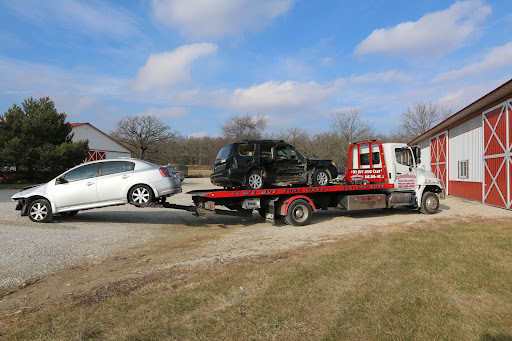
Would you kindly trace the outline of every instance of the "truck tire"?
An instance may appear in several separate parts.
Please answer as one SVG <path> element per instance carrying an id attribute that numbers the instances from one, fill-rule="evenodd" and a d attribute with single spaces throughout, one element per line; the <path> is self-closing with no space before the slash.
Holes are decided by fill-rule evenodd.
<path id="1" fill-rule="evenodd" d="M 431 192 L 428 192 L 424 193 L 422 198 L 420 210 L 422 214 L 433 214 L 437 212 L 439 207 L 439 199 L 438 197 L 435 193 Z"/>
<path id="2" fill-rule="evenodd" d="M 263 188 L 264 180 L 260 171 L 251 171 L 247 177 L 246 182 L 246 189 L 254 190 L 258 190 Z"/>
<path id="3" fill-rule="evenodd" d="M 318 169 L 314 172 L 313 179 L 313 184 L 315 187 L 319 187 L 328 185 L 329 183 L 330 177 L 326 170 L 322 169 Z"/>
<path id="4" fill-rule="evenodd" d="M 284 217 L 286 224 L 291 225 L 298 226 L 302 226 L 306 225 L 310 222 L 312 214 L 312 208 L 310 204 L 305 200 L 301 199 L 296 199 L 298 200 L 293 201 L 288 208 L 287 214 Z"/>
<path id="5" fill-rule="evenodd" d="M 52 221 L 53 215 L 51 205 L 49 201 L 45 199 L 39 199 L 32 201 L 29 205 L 27 212 L 30 220 L 34 222 L 42 223 L 46 223 Z"/>

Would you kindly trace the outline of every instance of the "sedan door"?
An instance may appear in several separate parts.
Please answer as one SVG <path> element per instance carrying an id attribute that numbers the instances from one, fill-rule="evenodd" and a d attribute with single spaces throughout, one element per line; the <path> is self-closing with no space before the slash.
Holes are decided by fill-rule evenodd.
<path id="1" fill-rule="evenodd" d="M 97 203 L 98 199 L 96 188 L 97 174 L 99 166 L 99 163 L 94 163 L 92 164 L 87 164 L 72 170 L 66 173 L 57 180 L 54 187 L 54 200 L 57 210 L 59 210 Z"/>
<path id="2" fill-rule="evenodd" d="M 97 188 L 98 198 L 100 202 L 121 201 L 127 201 L 127 191 L 133 180 L 133 173 L 135 164 L 133 162 L 125 161 L 109 161 L 101 163 L 100 174 L 97 179 Z"/>

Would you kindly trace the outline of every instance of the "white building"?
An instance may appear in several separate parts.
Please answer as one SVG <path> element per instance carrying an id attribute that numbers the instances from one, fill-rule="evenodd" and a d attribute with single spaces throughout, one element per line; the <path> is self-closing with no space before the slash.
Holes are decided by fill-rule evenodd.
<path id="1" fill-rule="evenodd" d="M 415 138 L 408 144 L 420 146 L 422 150 L 421 157 L 423 167 L 429 168 L 444 182 L 447 194 L 477 200 L 487 204 L 512 210 L 512 79 L 506 83 L 464 108 L 422 135 Z"/>
<path id="2" fill-rule="evenodd" d="M 85 162 L 122 157 L 130 157 L 131 153 L 129 149 L 114 139 L 88 123 L 70 123 L 72 127 L 73 141 L 76 142 L 82 140 L 88 140 L 89 144 L 89 153 Z"/>

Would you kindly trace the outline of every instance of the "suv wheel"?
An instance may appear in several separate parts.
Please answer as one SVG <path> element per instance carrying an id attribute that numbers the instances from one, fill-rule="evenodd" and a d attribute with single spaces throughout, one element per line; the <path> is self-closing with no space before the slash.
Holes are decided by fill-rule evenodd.
<path id="1" fill-rule="evenodd" d="M 317 187 L 324 186 L 328 185 L 330 177 L 326 170 L 320 169 L 319 169 L 315 171 L 313 179 L 313 185 Z"/>
<path id="2" fill-rule="evenodd" d="M 260 171 L 254 171 L 250 173 L 249 174 L 246 181 L 246 189 L 258 190 L 262 188 L 263 188 L 263 178 Z"/>

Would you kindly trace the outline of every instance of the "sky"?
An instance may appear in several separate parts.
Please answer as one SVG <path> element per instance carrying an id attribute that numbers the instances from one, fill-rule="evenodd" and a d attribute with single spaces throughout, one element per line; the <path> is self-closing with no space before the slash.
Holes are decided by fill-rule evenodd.
<path id="1" fill-rule="evenodd" d="M 88 122 L 107 133 L 115 129 L 117 122 L 126 115 L 153 114 L 184 136 L 220 136 L 222 124 L 235 115 L 246 114 L 263 115 L 268 119 L 268 132 L 299 127 L 313 134 L 329 130 L 333 113 L 358 109 L 362 118 L 374 123 L 378 132 L 386 133 L 399 125 L 401 114 L 416 103 L 433 101 L 456 112 L 512 78 L 512 0 L 468 0 L 464 1 L 410 0 L 149 0 L 104 1 L 94 0 L 0 0 L 0 113 L 30 97 L 50 96 L 59 112 L 66 112 L 69 122 Z"/>

